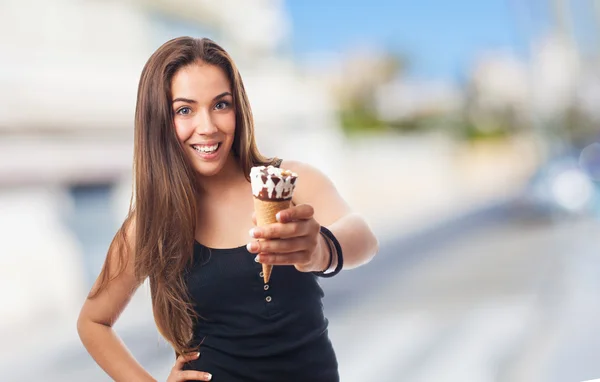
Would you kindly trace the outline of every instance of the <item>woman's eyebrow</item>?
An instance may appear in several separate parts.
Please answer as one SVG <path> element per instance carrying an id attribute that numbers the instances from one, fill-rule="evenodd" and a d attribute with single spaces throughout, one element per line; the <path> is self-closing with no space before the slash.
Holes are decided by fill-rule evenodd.
<path id="1" fill-rule="evenodd" d="M 213 102 L 214 101 L 223 97 L 227 96 L 227 95 L 231 96 L 232 94 L 228 91 L 226 92 L 224 92 L 220 94 L 213 98 Z"/>
<path id="2" fill-rule="evenodd" d="M 196 103 L 198 102 L 192 99 L 182 97 L 178 97 L 173 100 L 172 103 L 180 102 L 191 103 Z M 214 97 L 213 100 L 214 101 L 218 99 L 222 98 L 226 96 L 232 96 L 232 94 L 228 91 L 226 91 Z"/>
<path id="3" fill-rule="evenodd" d="M 191 103 L 197 103 L 197 101 L 191 99 L 179 97 L 173 100 L 172 103 L 180 102 Z"/>

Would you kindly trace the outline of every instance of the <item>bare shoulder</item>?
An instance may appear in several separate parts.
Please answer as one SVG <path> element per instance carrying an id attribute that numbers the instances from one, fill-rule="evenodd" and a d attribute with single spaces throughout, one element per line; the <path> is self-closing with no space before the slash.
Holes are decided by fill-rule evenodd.
<path id="1" fill-rule="evenodd" d="M 316 167 L 299 161 L 285 160 L 281 164 L 281 168 L 290 170 L 298 174 L 298 179 L 296 189 L 294 192 L 293 200 L 294 204 L 309 204 L 314 207 L 316 218 L 323 224 L 329 224 L 335 221 L 341 217 L 351 212 L 350 207 L 342 197 L 331 179 L 322 171 Z"/>
<path id="2" fill-rule="evenodd" d="M 302 171 L 304 167 L 313 167 L 302 162 L 293 160 L 282 160 L 280 167 L 283 169 L 287 169 L 296 172 L 298 170 Z"/>
<path id="3" fill-rule="evenodd" d="M 301 181 L 301 183 L 310 184 L 314 182 L 321 183 L 326 183 L 333 184 L 326 174 L 316 167 L 312 165 L 303 162 L 291 160 L 283 160 L 280 167 L 294 172 L 299 175 L 299 186 Z"/>

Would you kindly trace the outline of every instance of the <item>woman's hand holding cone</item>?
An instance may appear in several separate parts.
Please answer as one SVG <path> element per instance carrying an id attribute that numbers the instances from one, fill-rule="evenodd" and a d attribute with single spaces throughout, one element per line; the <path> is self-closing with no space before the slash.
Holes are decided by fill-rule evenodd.
<path id="1" fill-rule="evenodd" d="M 257 259 L 259 263 L 273 265 L 294 265 L 297 270 L 303 272 L 323 271 L 329 261 L 329 254 L 326 243 L 320 234 L 320 224 L 313 218 L 314 210 L 312 206 L 305 204 L 291 207 L 278 213 L 276 223 L 254 228 L 250 231 L 250 236 L 254 239 L 262 239 L 252 241 L 246 246 L 249 252 L 258 254 Z M 255 226 L 257 222 L 253 216 Z"/>

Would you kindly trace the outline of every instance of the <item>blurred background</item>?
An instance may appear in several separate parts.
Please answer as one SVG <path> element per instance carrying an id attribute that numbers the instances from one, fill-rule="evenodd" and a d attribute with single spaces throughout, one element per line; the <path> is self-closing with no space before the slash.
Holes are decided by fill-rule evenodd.
<path id="1" fill-rule="evenodd" d="M 332 178 L 345 198 L 368 219 L 381 241 L 381 252 L 370 264 L 323 281 L 332 340 L 338 354 L 342 381 L 582 381 L 600 377 L 600 288 L 598 246 L 600 234 L 600 142 L 600 0 L 473 0 L 404 2 L 391 0 L 220 0 L 0 0 L 0 368 L 0 381 L 108 381 L 80 344 L 75 325 L 80 306 L 99 271 L 111 238 L 127 213 L 132 183 L 133 116 L 139 75 L 150 54 L 168 39 L 182 35 L 212 38 L 230 52 L 241 71 L 255 115 L 259 147 L 265 154 L 301 160 L 318 166 Z M 164 380 L 172 364 L 172 352 L 155 330 L 149 302 L 149 288 L 141 288 L 115 327 L 136 357 L 159 380 Z"/>

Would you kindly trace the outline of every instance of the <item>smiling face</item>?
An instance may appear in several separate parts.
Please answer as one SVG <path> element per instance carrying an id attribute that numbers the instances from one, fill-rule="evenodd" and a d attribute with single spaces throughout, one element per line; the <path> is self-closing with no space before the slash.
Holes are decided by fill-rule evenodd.
<path id="1" fill-rule="evenodd" d="M 233 160 L 231 149 L 235 137 L 236 121 L 231 85 L 224 71 L 219 67 L 203 63 L 194 63 L 180 69 L 173 77 L 171 85 L 171 96 L 176 134 L 193 166 L 200 176 L 207 177 L 218 174 L 229 160 Z"/>

